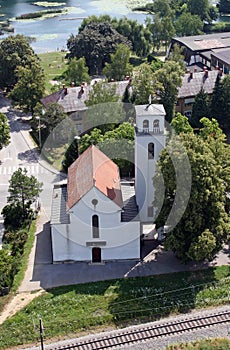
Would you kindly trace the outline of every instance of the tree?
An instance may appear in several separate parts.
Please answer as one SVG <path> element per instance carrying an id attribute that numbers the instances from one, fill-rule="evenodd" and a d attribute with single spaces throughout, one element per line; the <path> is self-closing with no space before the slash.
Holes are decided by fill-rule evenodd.
<path id="1" fill-rule="evenodd" d="M 25 36 L 21 35 L 16 35 L 14 36 L 10 36 L 2 40 L 0 44 L 0 88 L 4 89 L 5 87 L 9 90 L 13 88 L 13 86 L 18 82 L 17 69 L 20 67 L 24 67 L 30 65 L 31 60 L 37 60 L 38 62 L 38 57 L 34 53 L 34 52 L 30 46 L 28 40 Z"/>
<path id="2" fill-rule="evenodd" d="M 182 83 L 182 75 L 185 73 L 181 67 L 180 63 L 168 60 L 165 63 L 163 67 L 155 72 L 154 75 L 156 83 L 155 87 L 156 95 L 160 101 L 164 106 L 166 113 L 166 120 L 170 122 L 174 115 L 175 106 L 177 99 L 178 91 L 178 87 L 180 87 Z"/>
<path id="3" fill-rule="evenodd" d="M 27 218 L 32 205 L 38 198 L 39 194 L 42 190 L 42 183 L 38 182 L 38 181 L 33 175 L 29 177 L 26 169 L 19 168 L 18 170 L 14 172 L 10 180 L 9 185 L 9 190 L 8 188 L 9 194 L 7 201 L 8 205 L 18 209 L 22 212 L 22 216 L 24 219 Z"/>
<path id="4" fill-rule="evenodd" d="M 211 104 L 211 114 L 219 123 L 222 129 L 223 128 L 227 134 L 230 130 L 230 116 L 229 112 L 230 108 L 230 76 L 226 75 L 223 79 L 217 78 L 216 84 L 213 93 Z"/>
<path id="5" fill-rule="evenodd" d="M 193 133 L 193 129 L 189 123 L 188 118 L 180 113 L 176 113 L 176 114 L 173 118 L 170 124 L 177 134 L 184 133 Z"/>
<path id="6" fill-rule="evenodd" d="M 102 15 L 98 17 L 93 15 L 88 17 L 83 20 L 79 29 L 79 33 L 81 33 L 87 25 L 93 22 L 99 23 L 103 23 L 107 22 L 120 34 L 127 38 L 131 43 L 133 51 L 140 57 L 144 57 L 148 55 L 151 49 L 151 34 L 149 30 L 143 25 L 134 20 L 127 19 L 126 17 L 123 17 L 118 20 L 117 18 L 112 18 L 107 15 Z"/>
<path id="7" fill-rule="evenodd" d="M 110 59 L 111 63 L 106 62 L 104 67 L 103 72 L 109 80 L 113 79 L 117 81 L 121 80 L 125 80 L 124 79 L 126 75 L 130 76 L 132 71 L 132 67 L 129 63 L 130 55 L 130 50 L 127 46 L 123 44 L 119 44 L 117 47 L 115 54 L 111 54 L 111 58 Z"/>
<path id="8" fill-rule="evenodd" d="M 85 57 L 86 63 L 89 68 L 89 72 L 91 75 L 96 74 L 100 74 L 105 65 L 106 62 L 110 62 L 110 55 L 115 52 L 118 44 L 124 44 L 131 48 L 131 43 L 123 36 L 116 31 L 108 22 L 100 23 L 93 22 L 85 26 L 85 28 L 76 36 L 71 35 L 67 42 L 67 47 L 69 51 L 68 58 L 79 57 L 77 58 Z"/>
<path id="9" fill-rule="evenodd" d="M 116 92 L 116 83 L 97 82 L 93 87 L 89 94 L 89 99 L 85 102 L 88 108 L 85 115 L 83 126 L 83 130 L 88 130 L 96 127 L 102 130 L 103 133 L 114 128 L 116 124 L 123 122 L 125 119 L 125 114 L 122 103 L 119 101 L 119 97 Z"/>
<path id="10" fill-rule="evenodd" d="M 9 127 L 6 115 L 2 113 L 0 113 L 0 150 L 4 147 L 8 145 L 10 142 L 10 127 Z"/>
<path id="11" fill-rule="evenodd" d="M 202 31 L 203 29 L 204 24 L 200 17 L 197 15 L 192 15 L 192 14 L 188 12 L 183 12 L 178 18 L 175 23 L 175 27 L 176 33 L 179 36 L 184 36 L 199 35 L 203 33 Z"/>
<path id="12" fill-rule="evenodd" d="M 154 75 L 153 73 L 150 65 L 146 63 L 140 65 L 137 69 L 134 76 L 132 86 L 133 86 L 133 90 L 131 100 L 132 101 L 137 105 L 142 104 L 148 104 L 150 95 L 153 96 L 155 95 L 154 84 Z"/>
<path id="13" fill-rule="evenodd" d="M 83 81 L 88 83 L 90 81 L 90 77 L 88 73 L 88 67 L 86 67 L 85 60 L 85 58 L 83 57 L 79 59 L 75 58 L 70 59 L 66 70 L 64 74 L 65 75 L 65 79 L 70 83 L 74 82 L 76 86 L 77 85 L 81 85 Z"/>
<path id="14" fill-rule="evenodd" d="M 225 13 L 229 14 L 230 12 L 230 0 L 220 0 L 219 3 L 219 9 L 220 13 Z"/>
<path id="15" fill-rule="evenodd" d="M 25 112 L 29 112 L 33 113 L 35 107 L 42 97 L 44 93 L 45 89 L 45 78 L 44 73 L 37 59 L 31 58 L 30 63 L 24 66 L 18 66 L 15 70 L 17 77 L 17 81 L 9 95 Z"/>
<path id="16" fill-rule="evenodd" d="M 211 259 L 220 249 L 223 242 L 228 240 L 230 230 L 228 213 L 226 207 L 226 191 L 229 185 L 229 176 L 227 181 L 226 173 L 230 170 L 229 157 L 221 147 L 221 156 L 218 160 L 214 151 L 222 141 L 213 139 L 209 140 L 203 140 L 200 136 L 188 133 L 173 138 L 162 152 L 154 179 L 155 193 L 154 205 L 160 212 L 156 220 L 157 226 L 164 224 L 170 216 L 170 212 L 174 210 L 170 220 L 175 222 L 170 231 L 166 233 L 165 244 L 166 249 L 172 249 L 178 258 L 184 261 L 195 260 L 202 260 Z M 190 180 L 192 180 L 190 194 L 187 190 L 185 179 L 188 175 L 188 170 L 184 166 L 184 157 L 185 153 L 181 151 L 184 146 L 190 163 L 192 175 Z M 161 202 L 162 193 L 160 183 L 162 183 L 162 173 L 164 178 L 165 191 L 163 207 L 160 211 L 159 205 Z M 183 177 L 180 183 L 177 183 L 177 177 L 180 171 L 183 171 Z M 181 211 L 182 205 L 187 199 L 188 203 L 183 213 Z M 181 219 L 176 222 L 174 221 L 178 214 Z M 184 191 L 187 191 L 186 199 L 184 195 Z M 174 167 L 175 161 L 176 158 L 176 167 Z"/>
<path id="17" fill-rule="evenodd" d="M 211 19 L 209 17 L 209 0 L 189 0 L 188 3 L 188 8 L 189 12 L 193 15 L 197 15 L 200 17 L 202 21 Z"/>
<path id="18" fill-rule="evenodd" d="M 205 117 L 209 117 L 210 113 L 209 104 L 209 98 L 207 94 L 205 92 L 203 88 L 201 88 L 200 92 L 196 95 L 194 103 L 192 109 L 191 122 L 194 127 L 198 127 L 199 128 L 201 126 L 200 121 L 201 118 Z"/>
<path id="19" fill-rule="evenodd" d="M 147 20 L 147 27 L 149 31 L 150 31 L 152 35 L 152 39 L 153 47 L 159 50 L 161 46 L 164 46 L 166 50 L 171 40 L 171 39 L 175 33 L 175 29 L 173 23 L 172 17 L 169 15 L 161 18 L 158 14 L 155 14 L 152 20 L 148 19 Z"/>

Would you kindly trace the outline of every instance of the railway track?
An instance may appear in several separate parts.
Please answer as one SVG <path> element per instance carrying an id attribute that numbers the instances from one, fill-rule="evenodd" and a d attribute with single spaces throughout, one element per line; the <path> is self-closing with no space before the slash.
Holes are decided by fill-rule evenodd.
<path id="1" fill-rule="evenodd" d="M 116 333 L 112 335 L 101 335 L 101 336 L 89 339 L 83 339 L 76 343 L 61 347 L 57 347 L 56 350 L 84 350 L 111 349 L 117 347 L 121 345 L 132 344 L 145 340 L 171 335 L 175 335 L 184 332 L 194 330 L 199 330 L 203 328 L 223 323 L 230 323 L 230 311 L 225 311 L 223 312 L 215 313 L 204 316 L 193 317 L 182 320 L 173 321 L 165 322 L 161 324 L 153 325 L 148 326 L 137 329 L 125 330 L 121 330 Z"/>

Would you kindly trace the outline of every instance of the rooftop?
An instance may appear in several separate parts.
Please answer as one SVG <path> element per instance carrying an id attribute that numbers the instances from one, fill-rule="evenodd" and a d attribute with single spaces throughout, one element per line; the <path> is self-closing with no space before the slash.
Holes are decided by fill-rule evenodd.
<path id="1" fill-rule="evenodd" d="M 230 32 L 226 32 L 224 33 L 218 33 L 202 35 L 191 36 L 179 37 L 175 37 L 172 39 L 174 42 L 178 42 L 187 47 L 193 51 L 200 51 L 213 49 L 217 48 L 221 48 L 230 47 Z"/>
<path id="2" fill-rule="evenodd" d="M 68 209 L 74 206 L 92 187 L 96 187 L 100 191 L 106 196 L 114 202 L 121 208 L 123 207 L 123 203 L 120 182 L 119 170 L 116 164 L 110 159 L 102 152 L 96 147 L 92 144 L 68 169 L 68 198 L 67 205 Z"/>
<path id="3" fill-rule="evenodd" d="M 139 217 L 137 204 L 136 203 L 135 188 L 134 183 L 124 182 L 122 183 L 121 184 L 121 188 L 123 200 L 124 204 L 123 209 L 121 216 L 121 221 L 124 222 L 135 221 L 139 221 Z"/>
<path id="4" fill-rule="evenodd" d="M 187 97 L 196 96 L 200 91 L 202 87 L 207 94 L 211 94 L 213 91 L 217 77 L 220 71 L 216 70 L 212 70 L 214 71 L 200 72 L 196 72 L 186 73 L 182 79 L 182 84 L 180 88 L 178 90 L 178 98 L 183 98 Z"/>
<path id="5" fill-rule="evenodd" d="M 219 60 L 223 61 L 224 62 L 229 65 L 230 65 L 230 48 L 222 50 L 213 50 L 213 53 L 212 51 L 211 56 L 213 56 Z"/>
<path id="6" fill-rule="evenodd" d="M 67 212 L 66 211 L 67 189 L 67 183 L 58 183 L 60 184 L 55 184 L 53 190 L 52 201 L 51 222 L 49 223 L 54 224 L 69 224 L 69 216 Z"/>
<path id="7" fill-rule="evenodd" d="M 159 115 L 165 116 L 165 112 L 164 108 L 162 104 L 147 104 L 145 105 L 135 105 L 136 117 L 140 116 L 139 117 L 150 115 L 148 116 L 161 116 Z"/>

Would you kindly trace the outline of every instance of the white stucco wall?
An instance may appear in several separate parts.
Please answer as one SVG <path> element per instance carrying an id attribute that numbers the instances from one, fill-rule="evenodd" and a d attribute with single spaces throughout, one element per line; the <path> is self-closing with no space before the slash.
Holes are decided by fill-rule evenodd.
<path id="1" fill-rule="evenodd" d="M 121 209 L 103 194 L 94 187 L 70 210 L 70 224 L 53 225 L 51 230 L 52 234 L 53 256 L 53 260 L 57 262 L 69 260 L 80 261 L 92 261 L 92 250 L 93 246 L 101 248 L 102 260 L 131 259 L 138 259 L 140 256 L 140 222 L 120 222 L 121 214 Z M 99 219 L 99 238 L 93 238 L 92 231 L 92 215 L 98 215 Z M 92 203 L 92 199 L 97 199 L 98 203 L 95 207 Z M 87 241 L 91 245 L 87 247 Z"/>
<path id="2" fill-rule="evenodd" d="M 156 163 L 159 157 L 160 152 L 165 146 L 165 134 L 144 134 L 142 135 L 136 135 L 135 144 L 135 187 L 137 204 L 139 207 L 140 212 L 139 213 L 141 222 L 152 222 L 152 217 L 148 217 L 148 207 L 151 206 L 154 199 L 153 177 L 155 173 Z M 154 146 L 154 159 L 148 159 L 148 144 L 153 142 Z"/>

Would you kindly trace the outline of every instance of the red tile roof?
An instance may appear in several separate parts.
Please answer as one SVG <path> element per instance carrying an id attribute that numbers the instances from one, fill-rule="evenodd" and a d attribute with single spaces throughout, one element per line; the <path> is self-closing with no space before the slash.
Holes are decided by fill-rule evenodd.
<path id="1" fill-rule="evenodd" d="M 92 144 L 68 169 L 68 193 L 67 208 L 69 209 L 73 207 L 92 187 L 95 187 L 105 195 L 113 201 L 121 208 L 123 207 L 123 203 L 120 182 L 119 170 L 116 164 L 110 159 L 102 152 L 96 147 Z"/>

